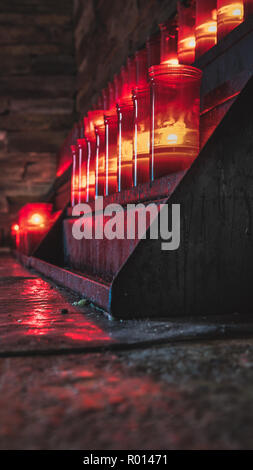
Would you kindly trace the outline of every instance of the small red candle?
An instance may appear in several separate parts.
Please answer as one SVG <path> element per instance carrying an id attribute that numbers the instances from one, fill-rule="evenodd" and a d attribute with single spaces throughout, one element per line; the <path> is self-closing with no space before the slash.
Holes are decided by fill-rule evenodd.
<path id="1" fill-rule="evenodd" d="M 72 164 L 72 169 L 71 190 L 71 204 L 73 208 L 78 203 L 79 195 L 78 197 L 79 191 L 79 181 L 78 160 L 78 147 L 75 145 L 71 145 L 72 159 L 73 163 Z"/>
<path id="2" fill-rule="evenodd" d="M 87 142 L 85 138 L 83 137 L 84 138 L 77 139 L 78 155 L 78 175 L 79 173 L 78 184 L 79 189 L 78 192 L 78 203 L 83 203 L 87 201 Z"/>
<path id="3" fill-rule="evenodd" d="M 244 2 L 241 0 L 217 0 L 217 9 L 218 31 L 218 40 L 221 40 L 223 38 L 244 21 Z"/>
<path id="4" fill-rule="evenodd" d="M 136 52 L 136 87 L 133 94 L 134 112 L 134 148 L 133 171 L 133 185 L 137 187 L 137 184 L 149 181 L 150 177 L 150 97 L 150 92 L 148 78 L 147 51 L 148 50 L 144 49 Z"/>
<path id="5" fill-rule="evenodd" d="M 159 34 L 148 38 L 146 45 L 146 49 L 136 53 L 136 87 L 133 94 L 134 110 L 134 148 L 133 171 L 133 183 L 135 187 L 140 183 L 144 183 L 150 181 L 150 115 L 151 111 L 150 104 L 150 91 L 148 70 L 151 66 L 160 65 L 161 47 L 161 36 Z"/>
<path id="6" fill-rule="evenodd" d="M 28 255 L 31 255 L 39 244 L 49 229 L 53 221 L 52 212 L 52 204 L 46 203 L 27 203 L 19 212 L 19 219 L 18 224 L 19 228 L 18 233 L 18 243 L 17 248 L 22 252 Z"/>
<path id="7" fill-rule="evenodd" d="M 105 144 L 105 128 L 104 115 L 108 109 L 109 105 L 108 89 L 107 88 L 102 91 L 102 94 L 99 99 L 97 105 L 100 110 L 101 108 L 101 113 L 98 120 L 97 120 L 95 125 L 96 143 L 96 197 L 105 195 L 105 177 L 106 179 L 105 170 L 105 155 L 106 151 Z"/>
<path id="8" fill-rule="evenodd" d="M 164 64 L 159 66 L 150 67 L 151 88 L 151 180 L 189 167 L 198 154 L 199 150 L 199 121 L 200 85 L 202 72 L 196 68 L 182 65 L 174 66 Z"/>
<path id="9" fill-rule="evenodd" d="M 161 51 L 160 58 L 162 64 L 166 63 L 171 65 L 175 65 L 179 64 L 177 52 L 178 40 L 178 31 L 176 21 L 170 21 L 160 24 L 161 38 Z"/>
<path id="10" fill-rule="evenodd" d="M 197 58 L 201 56 L 211 48 L 216 45 L 217 41 L 217 0 L 196 0 L 196 57 Z"/>
<path id="11" fill-rule="evenodd" d="M 104 109 L 96 109 L 96 110 L 88 112 L 88 116 L 90 124 L 90 129 L 93 141 L 95 138 L 95 151 L 92 146 L 92 151 L 94 151 L 95 167 L 95 198 L 99 195 L 103 195 L 103 190 L 101 193 L 101 186 L 104 181 L 104 171 L 103 167 L 104 163 L 104 145 L 103 145 L 105 141 L 104 136 L 105 129 L 104 128 Z M 98 182 L 99 184 L 99 192 L 98 189 Z M 94 142 L 92 145 L 94 146 Z M 104 190 L 104 184 L 103 187 Z"/>
<path id="12" fill-rule="evenodd" d="M 195 2 L 191 2 L 184 4 L 178 0 L 178 23 L 179 27 L 178 32 L 178 56 L 180 64 L 185 64 L 191 65 L 195 60 L 195 48 L 196 44 L 195 33 L 195 18 L 196 14 L 195 7 Z"/>
<path id="13" fill-rule="evenodd" d="M 94 124 L 92 118 L 92 112 L 88 112 L 88 117 L 84 117 L 85 128 L 84 126 L 85 132 L 85 136 L 87 143 L 87 181 L 86 185 L 87 187 L 87 202 L 93 201 L 95 198 L 95 184 L 96 162 L 96 140 Z"/>
<path id="14" fill-rule="evenodd" d="M 105 111 L 104 119 L 105 127 L 105 194 L 106 196 L 113 193 L 117 192 L 117 141 L 118 123 L 116 105 L 115 89 L 115 85 L 113 82 L 109 82 L 108 91 L 109 106 L 107 111 Z"/>
<path id="15" fill-rule="evenodd" d="M 117 104 L 118 122 L 118 191 L 120 191 L 131 187 L 133 183 L 132 165 L 133 159 L 133 130 L 134 116 L 133 109 L 132 92 L 136 85 L 136 66 L 135 59 L 133 58 L 127 60 L 127 66 L 122 68 L 121 73 L 122 91 Z"/>

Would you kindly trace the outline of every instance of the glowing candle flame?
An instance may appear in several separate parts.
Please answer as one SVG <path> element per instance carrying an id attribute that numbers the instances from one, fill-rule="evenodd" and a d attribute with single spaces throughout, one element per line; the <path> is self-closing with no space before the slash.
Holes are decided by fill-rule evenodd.
<path id="1" fill-rule="evenodd" d="M 195 37 L 190 37 L 192 38 L 187 38 L 185 41 L 186 46 L 190 48 L 195 48 L 196 44 L 196 42 Z"/>
<path id="2" fill-rule="evenodd" d="M 19 225 L 18 224 L 14 224 L 12 227 L 12 230 L 16 232 L 20 231 L 19 230 Z"/>
<path id="3" fill-rule="evenodd" d="M 214 24 L 210 24 L 207 28 L 207 31 L 212 33 L 216 33 L 217 31 L 217 26 L 214 22 Z"/>
<path id="4" fill-rule="evenodd" d="M 172 134 L 168 135 L 167 139 L 169 144 L 177 144 L 178 140 L 178 136 L 175 134 Z"/>
<path id="5" fill-rule="evenodd" d="M 183 144 L 186 133 L 187 132 L 186 125 L 183 119 L 182 115 L 181 118 L 173 124 L 169 124 L 167 128 L 166 129 L 166 134 L 169 130 L 170 133 L 167 136 L 167 144 L 172 145 L 181 145 Z"/>
<path id="6" fill-rule="evenodd" d="M 167 61 L 165 62 L 169 65 L 178 65 L 179 64 L 179 60 L 176 58 L 174 59 L 170 59 Z"/>
<path id="7" fill-rule="evenodd" d="M 29 222 L 34 225 L 36 225 L 43 226 L 44 224 L 44 220 L 43 216 L 38 213 L 36 213 L 32 215 Z"/>
<path id="8" fill-rule="evenodd" d="M 243 4 L 237 3 L 229 5 L 223 7 L 219 9 L 219 14 L 220 18 L 238 17 L 236 18 L 239 20 L 243 20 L 244 12 Z"/>
<path id="9" fill-rule="evenodd" d="M 232 12 L 232 16 L 241 16 L 242 14 L 242 9 L 238 8 L 234 9 Z"/>

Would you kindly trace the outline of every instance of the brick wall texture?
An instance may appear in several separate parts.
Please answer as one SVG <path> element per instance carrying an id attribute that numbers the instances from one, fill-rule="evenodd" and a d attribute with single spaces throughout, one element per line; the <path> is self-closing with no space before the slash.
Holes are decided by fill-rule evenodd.
<path id="1" fill-rule="evenodd" d="M 0 5 L 0 163 L 0 239 L 3 239 L 8 226 L 15 217 L 17 211 L 25 202 L 43 200 L 55 178 L 57 149 L 73 123 L 75 104 L 75 76 L 76 70 L 74 52 L 73 15 L 73 0 L 1 0 Z"/>
<path id="2" fill-rule="evenodd" d="M 125 62 L 126 58 L 144 45 L 148 35 L 157 32 L 159 24 L 175 14 L 176 8 L 176 0 L 74 0 L 74 15 L 76 60 L 78 73 L 77 78 L 77 109 L 80 114 L 85 113 L 96 99 L 101 90 Z"/>

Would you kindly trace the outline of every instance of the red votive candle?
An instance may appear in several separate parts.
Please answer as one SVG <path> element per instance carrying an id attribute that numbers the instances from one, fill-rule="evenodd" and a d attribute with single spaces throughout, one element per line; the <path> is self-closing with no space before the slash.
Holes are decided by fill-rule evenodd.
<path id="1" fill-rule="evenodd" d="M 118 191 L 120 191 L 129 188 L 133 185 L 132 162 L 133 164 L 133 134 L 134 116 L 133 109 L 132 92 L 136 85 L 136 66 L 134 58 L 129 58 L 127 62 L 127 66 L 122 68 L 121 72 L 122 92 L 117 104 L 118 122 Z"/>
<path id="2" fill-rule="evenodd" d="M 71 148 L 72 156 L 72 169 L 71 190 L 71 204 L 73 208 L 77 203 L 78 205 L 79 195 L 79 179 L 78 158 L 78 147 L 75 145 L 71 145 L 70 148 Z"/>
<path id="3" fill-rule="evenodd" d="M 159 65 L 160 63 L 161 40 L 161 36 L 160 33 L 149 37 L 146 42 L 147 54 L 147 58 L 148 68 L 154 65 Z"/>
<path id="4" fill-rule="evenodd" d="M 198 58 L 214 46 L 216 45 L 217 41 L 217 0 L 196 0 L 196 27 L 195 31 L 196 35 L 196 58 Z"/>
<path id="5" fill-rule="evenodd" d="M 113 82 L 110 82 L 108 88 L 109 107 L 104 116 L 105 130 L 105 195 L 113 194 L 113 193 L 117 192 L 117 142 L 118 124 L 116 104 L 115 93 L 115 86 Z"/>
<path id="6" fill-rule="evenodd" d="M 151 181 L 155 179 L 168 174 L 188 168 L 199 153 L 199 119 L 200 87 L 202 72 L 196 68 L 182 65 L 172 66 L 164 64 L 150 68 L 151 88 Z"/>
<path id="7" fill-rule="evenodd" d="M 179 25 L 178 34 L 178 56 L 180 64 L 184 64 L 188 65 L 192 64 L 195 60 L 195 48 L 196 44 L 195 33 L 195 18 L 196 14 L 195 7 L 195 2 L 193 1 L 188 4 L 184 4 L 178 1 L 178 27 Z"/>
<path id="8" fill-rule="evenodd" d="M 96 110 L 88 112 L 88 116 L 90 124 L 90 129 L 92 136 L 92 140 L 96 139 L 95 140 L 95 156 L 94 154 L 95 162 L 95 198 L 99 195 L 103 195 L 103 190 L 101 194 L 101 185 L 104 180 L 104 172 L 101 166 L 104 162 L 104 149 L 102 144 L 104 143 L 103 132 L 104 134 L 104 109 L 99 109 L 101 110 Z M 98 183 L 101 183 L 99 188 Z"/>
<path id="9" fill-rule="evenodd" d="M 244 2 L 241 0 L 237 0 L 233 1 L 229 0 L 217 0 L 217 10 L 218 32 L 218 40 L 221 40 L 223 38 L 244 21 Z"/>
<path id="10" fill-rule="evenodd" d="M 77 139 L 78 155 L 78 175 L 79 173 L 78 182 L 79 186 L 78 197 L 78 201 L 79 203 L 83 203 L 87 201 L 87 143 L 86 139 L 83 137 L 79 139 Z"/>
<path id="11" fill-rule="evenodd" d="M 27 203 L 19 212 L 19 250 L 27 255 L 31 255 L 37 247 L 49 229 L 53 221 L 52 214 L 52 204 L 46 203 Z"/>
<path id="12" fill-rule="evenodd" d="M 166 63 L 172 65 L 178 65 L 177 45 L 178 47 L 178 30 L 176 22 L 171 20 L 164 23 L 160 24 L 161 38 L 161 55 L 160 53 L 161 64 Z"/>
<path id="13" fill-rule="evenodd" d="M 136 87 L 133 94 L 134 112 L 134 147 L 133 170 L 133 185 L 137 187 L 137 184 L 149 181 L 150 177 L 150 100 L 150 92 L 148 78 L 147 51 L 148 50 L 144 49 L 136 53 Z"/>
<path id="14" fill-rule="evenodd" d="M 86 184 L 87 190 L 86 189 L 87 198 L 87 202 L 93 201 L 95 198 L 95 182 L 96 160 L 96 141 L 94 127 L 89 111 L 88 116 L 84 118 L 85 130 L 85 136 L 87 143 L 87 180 Z"/>

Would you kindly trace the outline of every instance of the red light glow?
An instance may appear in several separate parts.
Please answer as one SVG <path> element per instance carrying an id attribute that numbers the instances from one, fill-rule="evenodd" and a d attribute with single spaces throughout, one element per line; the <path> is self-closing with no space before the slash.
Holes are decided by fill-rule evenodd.
<path id="1" fill-rule="evenodd" d="M 230 0 L 218 0 L 217 5 L 218 32 L 218 39 L 222 39 L 224 37 L 240 24 L 244 21 L 244 3 L 242 0 L 240 1 L 234 2 Z"/>
<path id="2" fill-rule="evenodd" d="M 167 23 L 160 24 L 161 38 L 161 51 L 160 55 L 162 64 L 166 63 L 172 65 L 176 65 L 179 63 L 177 55 L 177 50 L 178 34 L 177 25 L 171 21 Z"/>
<path id="3" fill-rule="evenodd" d="M 178 32 L 178 52 L 179 62 L 182 64 L 190 65 L 194 62 L 195 58 L 195 48 L 196 44 L 195 35 L 195 6 L 193 2 L 191 6 L 184 6 L 184 4 L 178 1 L 178 23 L 179 27 Z"/>
<path id="4" fill-rule="evenodd" d="M 12 231 L 14 232 L 18 232 L 19 230 L 19 225 L 18 224 L 14 224 L 12 227 Z"/>
<path id="5" fill-rule="evenodd" d="M 214 46 L 216 45 L 217 41 L 217 0 L 207 0 L 204 2 L 201 0 L 197 0 L 196 5 L 196 57 L 198 58 Z"/>
<path id="6" fill-rule="evenodd" d="M 44 226 L 44 218 L 41 214 L 37 213 L 35 213 L 30 217 L 29 222 L 32 225 L 36 225 L 42 227 Z"/>
<path id="7" fill-rule="evenodd" d="M 188 168 L 197 156 L 199 151 L 199 109 L 200 95 L 201 71 L 193 67 L 180 65 L 174 67 L 165 64 L 158 66 L 150 67 L 152 115 L 151 144 L 151 180 L 159 178 L 168 174 Z"/>

